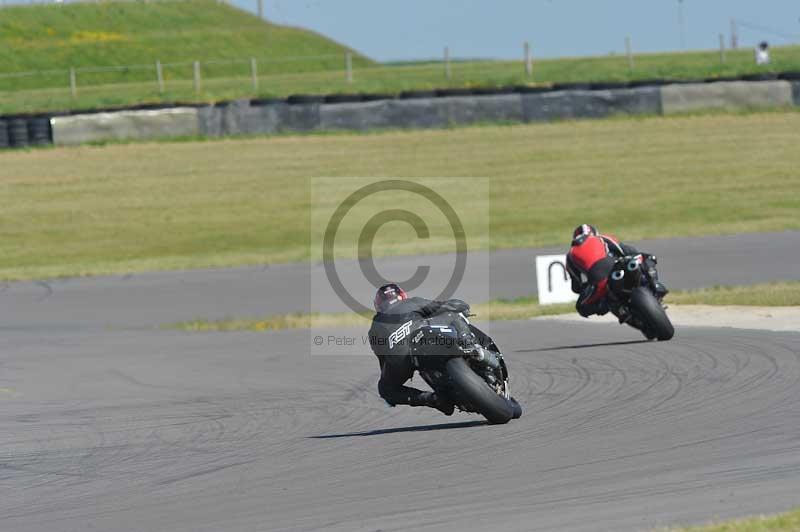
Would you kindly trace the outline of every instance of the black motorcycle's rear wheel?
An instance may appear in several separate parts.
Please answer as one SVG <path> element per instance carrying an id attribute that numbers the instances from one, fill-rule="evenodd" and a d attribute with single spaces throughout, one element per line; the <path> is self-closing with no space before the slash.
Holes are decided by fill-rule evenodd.
<path id="1" fill-rule="evenodd" d="M 446 365 L 447 372 L 458 394 L 471 406 L 493 424 L 504 424 L 511 420 L 514 415 L 514 409 L 510 402 L 496 393 L 484 380 L 471 369 L 466 360 L 460 357 L 449 359 Z"/>
<path id="2" fill-rule="evenodd" d="M 660 341 L 670 340 L 674 335 L 674 328 L 665 312 L 663 307 L 652 293 L 643 287 L 639 287 L 633 290 L 630 299 L 630 306 L 633 313 L 641 319 L 644 324 L 645 328 L 644 332 L 646 336 L 656 338 Z"/>

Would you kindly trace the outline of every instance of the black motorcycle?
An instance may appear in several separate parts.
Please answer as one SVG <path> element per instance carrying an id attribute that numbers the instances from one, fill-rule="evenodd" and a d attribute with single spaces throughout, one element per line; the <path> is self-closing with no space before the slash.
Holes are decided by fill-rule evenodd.
<path id="1" fill-rule="evenodd" d="M 608 300 L 611 311 L 622 321 L 641 331 L 650 340 L 656 339 L 660 341 L 670 340 L 674 334 L 674 328 L 667 315 L 665 306 L 657 288 L 656 279 L 650 273 L 643 256 L 640 254 L 618 258 L 610 274 L 608 286 L 609 290 Z"/>
<path id="2" fill-rule="evenodd" d="M 482 346 L 477 337 L 486 337 L 482 333 L 477 335 L 473 332 L 480 332 L 472 326 L 463 314 L 453 315 L 453 320 L 462 320 L 473 331 L 470 337 L 459 337 L 458 328 L 451 325 L 431 324 L 430 320 L 421 320 L 415 323 L 409 335 L 412 360 L 423 379 L 440 396 L 448 399 L 461 411 L 482 414 L 491 424 L 503 424 L 521 416 L 522 408 L 510 395 L 508 370 L 502 355 L 494 342 L 489 340 Z"/>

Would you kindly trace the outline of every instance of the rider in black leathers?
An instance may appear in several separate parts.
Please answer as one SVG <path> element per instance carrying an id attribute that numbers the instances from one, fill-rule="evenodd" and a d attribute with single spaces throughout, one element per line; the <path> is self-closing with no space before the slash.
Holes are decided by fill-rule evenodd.
<path id="1" fill-rule="evenodd" d="M 468 314 L 470 308 L 468 304 L 460 300 L 436 301 L 418 297 L 410 298 L 397 284 L 387 284 L 379 289 L 375 299 L 376 314 L 373 319 L 369 334 L 371 348 L 379 360 L 382 373 L 377 387 L 381 396 L 390 406 L 401 405 L 434 407 L 449 416 L 454 412 L 454 405 L 446 399 L 438 396 L 435 392 L 426 392 L 404 385 L 412 377 L 415 370 L 411 357 L 408 340 L 403 333 L 403 326 L 410 321 L 429 318 L 434 324 L 452 325 L 466 342 L 476 341 L 483 345 L 490 345 L 492 340 L 476 328 L 455 317 L 460 313 Z"/>

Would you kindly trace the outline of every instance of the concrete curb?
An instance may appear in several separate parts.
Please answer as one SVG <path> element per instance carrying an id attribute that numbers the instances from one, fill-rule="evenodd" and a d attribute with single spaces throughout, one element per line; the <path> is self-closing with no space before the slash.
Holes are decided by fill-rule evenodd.
<path id="1" fill-rule="evenodd" d="M 170 109 L 127 111 L 65 116 L 51 118 L 52 140 L 55 145 L 75 145 L 90 142 L 121 140 L 146 140 L 165 137 L 195 136 L 200 134 L 197 108 L 179 107 Z"/>
<path id="2" fill-rule="evenodd" d="M 661 89 L 661 96 L 664 115 L 711 109 L 740 108 L 769 108 L 789 106 L 794 105 L 791 82 L 777 80 L 749 82 L 740 81 L 697 84 L 667 85 Z"/>

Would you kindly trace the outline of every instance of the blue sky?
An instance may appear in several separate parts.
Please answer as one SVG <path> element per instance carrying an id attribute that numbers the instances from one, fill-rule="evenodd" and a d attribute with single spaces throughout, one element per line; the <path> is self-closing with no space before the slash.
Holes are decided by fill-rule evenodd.
<path id="1" fill-rule="evenodd" d="M 681 50 L 682 44 L 677 0 L 324 0 L 264 0 L 267 17 L 276 22 L 313 29 L 348 45 L 377 60 L 395 60 L 439 57 L 446 44 L 454 57 L 516 58 L 522 56 L 522 42 L 529 40 L 537 57 L 599 55 L 624 51 L 625 36 L 630 35 L 635 51 Z M 683 0 L 686 49 L 717 48 L 720 32 L 729 40 L 731 17 L 749 24 L 739 26 L 740 44 L 750 46 L 764 39 L 775 45 L 800 42 L 800 2 L 793 0 Z M 258 0 L 232 0 L 238 5 L 254 11 Z M 751 26 L 766 28 L 759 31 Z"/>

